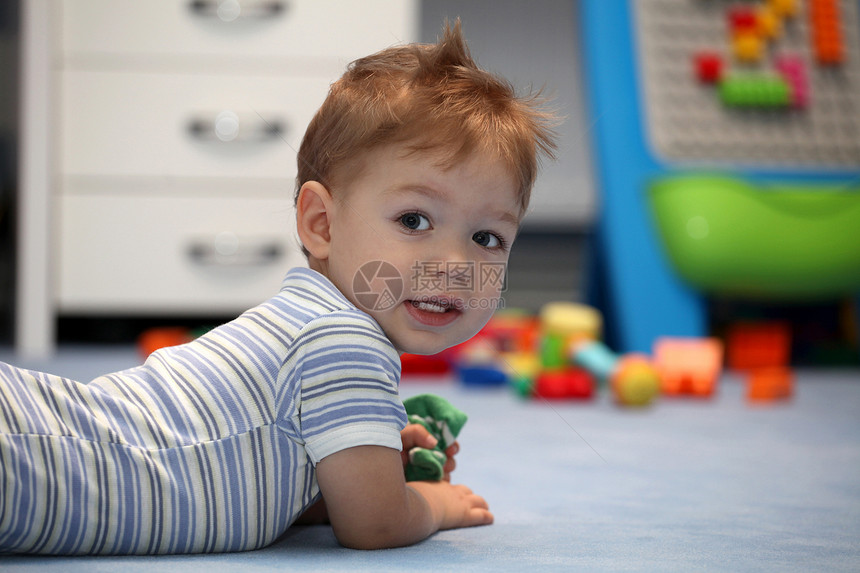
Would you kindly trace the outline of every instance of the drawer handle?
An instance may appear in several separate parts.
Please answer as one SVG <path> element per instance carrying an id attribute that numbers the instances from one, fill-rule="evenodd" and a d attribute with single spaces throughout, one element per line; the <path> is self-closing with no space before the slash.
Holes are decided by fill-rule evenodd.
<path id="1" fill-rule="evenodd" d="M 231 22 L 241 18 L 263 20 L 277 17 L 286 11 L 288 6 L 286 2 L 275 0 L 262 0 L 254 2 L 243 2 L 239 0 L 191 0 L 188 5 L 191 12 L 199 17 L 216 18 L 224 22 Z"/>
<path id="2" fill-rule="evenodd" d="M 282 139 L 286 131 L 285 123 L 279 120 L 263 120 L 255 121 L 251 120 L 241 121 L 237 114 L 231 111 L 222 111 L 213 118 L 194 118 L 188 122 L 187 133 L 194 139 L 199 141 L 244 142 L 263 142 Z"/>
<path id="3" fill-rule="evenodd" d="M 273 240 L 253 245 L 242 245 L 239 239 L 232 233 L 226 232 L 218 234 L 213 240 L 195 240 L 188 247 L 187 252 L 190 259 L 197 264 L 210 267 L 234 267 L 267 266 L 283 258 L 284 250 L 279 242 Z"/>

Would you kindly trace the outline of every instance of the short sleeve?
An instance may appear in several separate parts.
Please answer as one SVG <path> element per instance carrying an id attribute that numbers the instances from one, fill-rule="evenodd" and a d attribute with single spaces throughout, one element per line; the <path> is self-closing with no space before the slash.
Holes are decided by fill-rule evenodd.
<path id="1" fill-rule="evenodd" d="M 370 317 L 357 311 L 339 311 L 313 320 L 306 325 L 295 342 L 300 345 L 298 370 L 301 377 L 301 393 L 299 415 L 302 438 L 311 461 L 315 464 L 329 455 L 350 447 L 372 445 L 402 450 L 400 432 L 407 424 L 407 416 L 399 395 L 400 363 L 398 354 L 379 327 Z"/>

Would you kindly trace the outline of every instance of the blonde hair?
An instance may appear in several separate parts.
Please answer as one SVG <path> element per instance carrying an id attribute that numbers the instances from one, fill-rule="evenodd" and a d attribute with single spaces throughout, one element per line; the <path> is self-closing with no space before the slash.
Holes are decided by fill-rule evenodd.
<path id="1" fill-rule="evenodd" d="M 411 151 L 433 150 L 443 152 L 443 166 L 453 166 L 476 151 L 500 158 L 518 181 L 521 216 L 526 211 L 542 155 L 553 159 L 556 146 L 553 128 L 557 121 L 538 94 L 519 98 L 508 81 L 478 67 L 471 56 L 457 19 L 452 28 L 446 21 L 441 39 L 435 44 L 411 44 L 393 47 L 352 62 L 343 76 L 331 86 L 328 96 L 310 123 L 299 150 L 296 198 L 305 181 L 318 181 L 331 189 L 345 164 L 356 170 L 361 153 L 383 144 L 404 142 Z"/>

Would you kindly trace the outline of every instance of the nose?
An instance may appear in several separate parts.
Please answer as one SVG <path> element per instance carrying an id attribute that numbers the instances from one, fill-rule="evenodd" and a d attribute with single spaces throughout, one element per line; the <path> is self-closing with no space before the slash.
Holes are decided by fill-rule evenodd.
<path id="1" fill-rule="evenodd" d="M 475 269 L 475 262 L 468 254 L 469 245 L 464 241 L 449 236 L 440 238 L 433 246 L 424 253 L 427 258 L 417 262 L 413 270 L 417 272 L 426 279 L 434 278 L 441 288 L 445 290 L 462 290 L 471 289 L 474 283 Z"/>
<path id="2" fill-rule="evenodd" d="M 439 259 L 442 263 L 442 271 L 449 277 L 455 277 L 464 274 L 464 269 L 475 262 L 469 254 L 469 243 L 457 237 L 448 236 L 442 242 Z"/>

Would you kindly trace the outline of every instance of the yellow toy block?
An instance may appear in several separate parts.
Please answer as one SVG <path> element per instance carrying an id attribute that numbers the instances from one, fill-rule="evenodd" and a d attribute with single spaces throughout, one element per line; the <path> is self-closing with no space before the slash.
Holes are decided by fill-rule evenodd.
<path id="1" fill-rule="evenodd" d="M 533 353 L 521 352 L 504 353 L 500 358 L 503 368 L 511 380 L 523 377 L 531 379 L 535 378 L 540 372 L 542 367 L 541 362 L 539 357 Z"/>
<path id="2" fill-rule="evenodd" d="M 767 5 L 775 14 L 785 17 L 792 17 L 796 16 L 799 8 L 798 4 L 798 0 L 768 0 Z"/>
<path id="3" fill-rule="evenodd" d="M 732 40 L 732 51 L 735 57 L 740 61 L 753 63 L 761 61 L 764 55 L 764 43 L 761 37 L 756 33 L 742 32 L 734 36 Z"/>
<path id="4" fill-rule="evenodd" d="M 600 339 L 602 328 L 602 316 L 595 308 L 586 305 L 568 302 L 551 302 L 541 307 L 540 316 L 541 327 L 545 334 L 556 335 L 569 339 L 574 338 L 584 338 L 594 340 Z"/>

